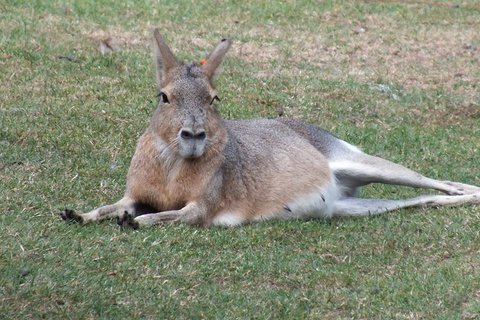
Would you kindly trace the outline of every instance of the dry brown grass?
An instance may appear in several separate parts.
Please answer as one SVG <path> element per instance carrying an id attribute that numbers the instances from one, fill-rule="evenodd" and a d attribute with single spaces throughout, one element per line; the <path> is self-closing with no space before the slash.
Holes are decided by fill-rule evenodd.
<path id="1" fill-rule="evenodd" d="M 328 12 L 323 15 L 327 24 L 340 24 L 348 30 L 347 34 L 334 43 L 328 40 L 324 34 L 296 33 L 294 40 L 295 54 L 292 58 L 296 61 L 307 62 L 317 66 L 326 68 L 322 76 L 335 79 L 351 77 L 359 81 L 374 82 L 380 79 L 384 81 L 399 84 L 408 89 L 415 88 L 425 89 L 442 88 L 464 96 L 472 102 L 479 97 L 477 85 L 480 81 L 478 66 L 480 58 L 480 34 L 475 24 L 463 24 L 443 26 L 422 25 L 418 28 L 412 29 L 406 21 L 400 21 L 384 15 L 369 15 L 363 22 L 347 21 L 336 13 Z M 328 67 L 332 67 L 334 72 L 328 72 Z"/>
<path id="2" fill-rule="evenodd" d="M 322 79 L 343 82 L 348 80 L 374 88 L 378 84 L 398 89 L 400 94 L 416 91 L 435 97 L 444 94 L 456 97 L 454 103 L 444 101 L 437 106 L 428 108 L 411 105 L 408 111 L 426 123 L 437 126 L 447 126 L 466 120 L 479 119 L 480 84 L 480 34 L 476 28 L 480 23 L 480 16 L 469 15 L 464 19 L 446 16 L 444 21 L 442 17 L 458 9 L 454 4 L 444 3 L 440 17 L 424 15 L 421 19 L 414 15 L 416 11 L 438 5 L 424 2 L 397 3 L 404 11 L 381 13 L 374 12 L 354 14 L 344 12 L 345 6 L 333 6 L 330 10 L 305 12 L 296 25 L 272 22 L 260 24 L 247 15 L 238 16 L 230 15 L 226 16 L 220 32 L 234 40 L 230 56 L 237 66 L 228 68 L 235 73 L 244 65 L 254 72 L 259 84 L 272 92 L 281 90 L 286 94 L 295 96 L 294 106 L 279 100 L 272 94 L 270 99 L 262 101 L 251 100 L 258 105 L 257 111 L 264 116 L 271 115 L 270 109 L 277 109 L 286 116 L 305 117 L 312 121 L 331 118 L 336 111 L 330 109 L 330 99 L 342 99 L 345 88 L 334 89 L 329 92 L 320 92 L 317 87 L 311 87 L 299 78 Z M 139 22 L 130 30 L 117 24 L 102 26 L 87 21 L 77 20 L 70 11 L 63 15 L 44 13 L 35 22 L 35 31 L 49 38 L 52 46 L 61 45 L 73 48 L 74 55 L 88 54 L 93 51 L 106 54 L 116 51 L 135 51 L 144 53 L 150 51 L 151 41 L 151 29 L 160 26 L 174 51 L 195 59 L 203 58 L 220 38 L 214 20 L 192 26 L 166 21 L 156 24 L 149 20 Z M 377 99 L 362 107 L 361 114 L 351 119 L 359 128 L 365 125 L 365 115 L 378 115 L 377 122 L 388 131 L 389 127 L 380 120 L 389 117 L 394 112 L 386 94 L 385 100 Z M 23 76 L 28 72 L 28 61 L 15 61 L 1 51 L 0 65 L 16 71 L 8 76 L 12 80 Z M 21 83 L 28 91 L 36 93 L 44 91 L 48 85 L 46 79 L 32 79 L 31 83 Z M 278 78 L 290 79 L 288 88 L 268 88 L 268 82 Z M 27 44 L 35 51 L 40 52 L 44 49 L 35 36 Z M 309 95 L 319 96 L 318 103 L 308 106 L 302 98 Z M 0 89 L 0 93 L 6 97 L 12 95 L 6 90 Z M 244 83 L 240 82 L 239 92 L 245 92 Z M 419 21 L 412 23 L 408 20 L 413 16 Z M 5 29 L 7 33 L 14 25 L 7 25 Z M 24 15 L 32 14 L 27 9 Z M 310 110 L 319 110 L 319 115 Z M 60 58 L 52 55 L 51 60 Z M 72 58 L 66 53 L 65 59 Z"/>
<path id="3" fill-rule="evenodd" d="M 435 24 L 426 19 L 424 23 L 411 24 L 403 17 L 396 14 L 380 14 L 372 13 L 356 20 L 346 17 L 341 11 L 334 9 L 322 13 L 312 12 L 310 19 L 318 23 L 318 28 L 305 28 L 302 24 L 285 26 L 269 24 L 261 25 L 251 25 L 252 21 L 231 21 L 225 31 L 234 37 L 246 37 L 252 41 L 238 41 L 233 45 L 232 55 L 245 62 L 259 66 L 258 75 L 265 78 L 274 75 L 289 76 L 298 72 L 297 63 L 306 63 L 322 70 L 321 77 L 328 79 L 339 79 L 352 78 L 358 81 L 371 83 L 379 82 L 394 83 L 409 89 L 442 89 L 464 97 L 465 105 L 478 105 L 478 86 L 480 79 L 479 65 L 480 57 L 480 34 L 477 29 L 480 24 L 480 16 L 462 21 L 439 21 Z M 148 22 L 144 24 L 140 21 L 135 31 L 126 30 L 118 26 L 104 28 L 93 25 L 80 25 L 81 32 L 78 43 L 86 39 L 88 45 L 97 49 L 123 50 L 149 46 L 150 42 L 150 32 L 156 26 Z M 205 53 L 215 44 L 203 34 L 208 32 L 208 24 L 201 29 L 187 33 L 187 26 L 174 26 L 165 21 L 161 28 L 165 30 L 181 29 L 172 42 L 173 48 L 181 44 L 183 52 L 193 52 L 199 49 Z M 40 30 L 60 29 L 65 18 L 45 13 L 40 22 Z M 420 10 L 424 5 L 440 6 L 455 10 L 455 5 L 450 3 L 422 2 L 410 2 L 403 5 L 410 11 Z M 270 67 L 273 60 L 285 64 L 285 68 L 274 72 Z M 188 42 L 192 43 L 194 48 L 185 48 Z"/>

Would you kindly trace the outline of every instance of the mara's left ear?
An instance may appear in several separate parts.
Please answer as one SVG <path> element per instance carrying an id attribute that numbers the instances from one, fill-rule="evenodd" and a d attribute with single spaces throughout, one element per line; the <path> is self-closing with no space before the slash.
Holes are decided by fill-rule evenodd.
<path id="1" fill-rule="evenodd" d="M 228 50 L 230 48 L 231 44 L 230 40 L 226 39 L 222 39 L 221 41 L 215 48 L 211 53 L 205 63 L 202 67 L 204 72 L 211 81 L 214 75 L 217 69 L 223 61 L 224 56 Z"/>

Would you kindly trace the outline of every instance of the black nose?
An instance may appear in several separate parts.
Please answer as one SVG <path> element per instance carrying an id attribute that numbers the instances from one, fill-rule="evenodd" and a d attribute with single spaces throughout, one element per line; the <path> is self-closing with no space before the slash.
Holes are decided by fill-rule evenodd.
<path id="1" fill-rule="evenodd" d="M 193 139 L 198 140 L 203 140 L 206 138 L 206 134 L 204 130 L 198 131 L 197 133 L 193 133 L 191 130 L 187 129 L 182 129 L 180 133 L 180 136 L 182 139 L 189 140 Z"/>

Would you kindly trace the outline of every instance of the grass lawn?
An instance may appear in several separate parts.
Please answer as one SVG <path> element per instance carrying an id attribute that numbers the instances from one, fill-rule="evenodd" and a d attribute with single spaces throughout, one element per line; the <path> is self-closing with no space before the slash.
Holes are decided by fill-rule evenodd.
<path id="1" fill-rule="evenodd" d="M 151 30 L 158 26 L 174 51 L 183 59 L 200 61 L 223 36 L 234 40 L 217 83 L 221 103 L 218 108 L 225 118 L 275 117 L 281 114 L 315 123 L 371 153 L 393 160 L 432 177 L 480 185 L 480 4 L 476 1 L 284 1 L 276 3 L 257 1 L 143 1 L 83 0 L 21 1 L 5 0 L 0 3 L 0 319 L 253 319 L 480 319 L 480 207 L 405 210 L 370 218 L 323 221 L 270 222 L 235 228 L 199 229 L 182 225 L 163 225 L 135 231 L 121 230 L 113 221 L 83 227 L 62 222 L 57 213 L 65 207 L 84 211 L 118 200 L 123 194 L 126 174 L 136 141 L 146 127 L 156 104 L 153 61 L 151 57 Z M 419 190 L 375 185 L 363 189 L 363 196 L 399 198 L 419 194 Z"/>

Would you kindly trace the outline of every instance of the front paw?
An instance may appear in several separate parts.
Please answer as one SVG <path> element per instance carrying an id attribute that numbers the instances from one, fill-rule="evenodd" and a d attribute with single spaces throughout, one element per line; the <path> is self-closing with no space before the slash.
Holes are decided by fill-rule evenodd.
<path id="1" fill-rule="evenodd" d="M 139 224 L 136 220 L 135 222 L 134 216 L 125 211 L 122 217 L 117 217 L 117 223 L 122 229 L 125 228 L 131 228 L 135 230 L 139 229 Z"/>
<path id="2" fill-rule="evenodd" d="M 78 214 L 73 210 L 65 208 L 64 210 L 60 212 L 60 216 L 64 221 L 71 222 L 77 222 L 82 224 L 84 223 L 83 218 L 82 216 Z"/>

